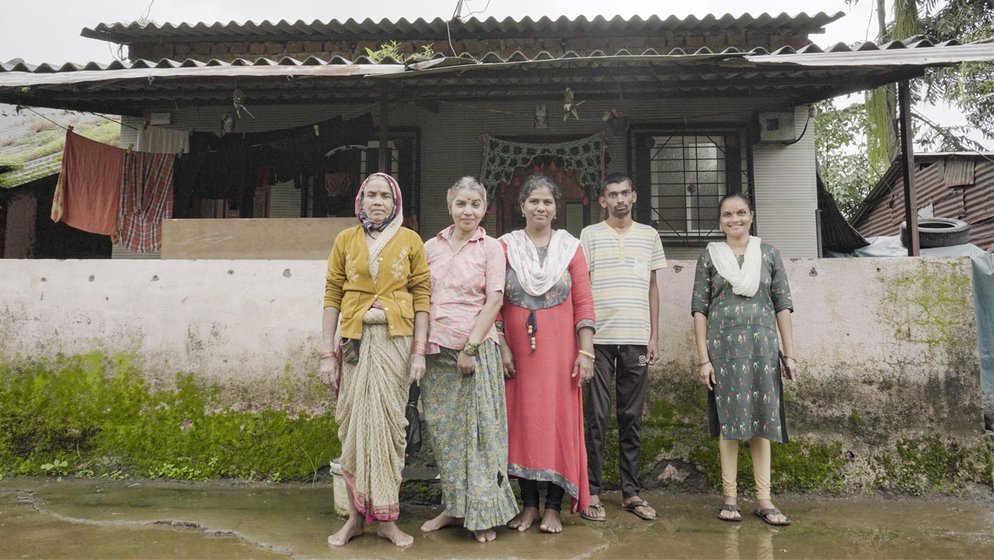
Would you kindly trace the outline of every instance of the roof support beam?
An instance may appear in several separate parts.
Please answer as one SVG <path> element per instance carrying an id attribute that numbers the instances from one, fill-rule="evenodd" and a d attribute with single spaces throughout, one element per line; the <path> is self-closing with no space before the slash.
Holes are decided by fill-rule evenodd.
<path id="1" fill-rule="evenodd" d="M 920 256 L 920 247 L 917 216 L 917 207 L 914 165 L 913 140 L 911 126 L 911 94 L 908 80 L 903 80 L 898 83 L 899 101 L 899 109 L 900 139 L 904 188 L 905 212 L 905 221 L 910 242 L 907 248 L 909 256 Z"/>
<path id="2" fill-rule="evenodd" d="M 389 136 L 388 134 L 389 112 L 389 99 L 386 92 L 382 92 L 380 98 L 379 125 L 378 171 L 382 173 L 388 173 L 387 162 Z"/>

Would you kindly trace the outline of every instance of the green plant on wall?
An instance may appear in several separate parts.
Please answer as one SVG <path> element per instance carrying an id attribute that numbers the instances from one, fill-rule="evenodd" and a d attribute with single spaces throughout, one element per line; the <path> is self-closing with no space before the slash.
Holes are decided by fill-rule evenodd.
<path id="1" fill-rule="evenodd" d="M 435 54 L 433 50 L 433 44 L 422 45 L 420 52 L 409 55 L 405 55 L 402 51 L 401 46 L 397 41 L 393 40 L 382 44 L 379 49 L 374 50 L 369 48 L 365 48 L 366 53 L 368 58 L 375 63 L 379 63 L 385 59 L 389 58 L 398 61 L 404 61 L 413 58 L 422 58 L 426 59 L 430 58 Z"/>

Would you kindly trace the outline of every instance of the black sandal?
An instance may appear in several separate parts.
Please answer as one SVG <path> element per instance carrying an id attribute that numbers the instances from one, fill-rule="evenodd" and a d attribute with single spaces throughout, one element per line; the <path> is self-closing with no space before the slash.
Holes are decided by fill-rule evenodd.
<path id="1" fill-rule="evenodd" d="M 591 504 L 585 509 L 580 512 L 580 517 L 585 520 L 597 522 L 606 522 L 606 511 L 602 503 L 597 503 L 595 504 Z M 588 510 L 592 510 L 593 514 L 587 514 Z"/>
<path id="2" fill-rule="evenodd" d="M 754 510 L 753 513 L 766 523 L 773 526 L 786 526 L 791 525 L 791 521 L 784 516 L 784 521 L 780 522 L 776 522 L 769 519 L 769 516 L 776 515 L 784 515 L 777 507 Z"/>
<path id="3" fill-rule="evenodd" d="M 723 503 L 720 507 L 718 511 L 718 519 L 722 521 L 729 522 L 737 523 L 742 521 L 741 511 L 738 505 L 732 504 Z M 722 517 L 721 514 L 722 511 L 727 511 L 740 514 L 737 517 Z"/>

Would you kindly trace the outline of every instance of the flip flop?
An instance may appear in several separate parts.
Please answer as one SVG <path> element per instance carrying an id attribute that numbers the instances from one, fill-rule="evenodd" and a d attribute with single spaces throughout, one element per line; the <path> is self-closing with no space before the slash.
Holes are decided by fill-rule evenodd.
<path id="1" fill-rule="evenodd" d="M 725 522 L 730 522 L 737 523 L 742 521 L 742 519 L 739 506 L 735 504 L 729 504 L 723 503 L 719 509 L 718 515 L 718 519 Z M 727 511 L 740 514 L 737 518 L 721 517 L 721 511 Z"/>
<path id="2" fill-rule="evenodd" d="M 784 522 L 775 522 L 770 520 L 768 516 L 775 515 L 783 515 L 783 513 L 776 507 L 754 510 L 752 512 L 766 523 L 773 526 L 786 526 L 791 525 L 791 521 L 785 517 Z"/>
<path id="3" fill-rule="evenodd" d="M 645 520 L 656 520 L 656 515 L 651 515 L 645 514 L 639 511 L 638 508 L 643 507 L 652 507 L 645 501 L 640 499 L 629 503 L 621 503 L 620 508 L 630 512 Z"/>
<path id="4" fill-rule="evenodd" d="M 606 511 L 602 503 L 598 503 L 596 504 L 591 504 L 585 509 L 580 512 L 580 517 L 585 520 L 597 522 L 606 522 Z M 591 510 L 596 513 L 590 514 L 586 513 Z"/>

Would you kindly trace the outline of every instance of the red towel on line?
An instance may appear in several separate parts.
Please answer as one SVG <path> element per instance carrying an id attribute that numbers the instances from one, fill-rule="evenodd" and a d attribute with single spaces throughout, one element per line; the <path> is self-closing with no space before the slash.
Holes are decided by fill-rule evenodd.
<path id="1" fill-rule="evenodd" d="M 61 171 L 56 188 L 51 215 L 53 221 L 61 221 L 74 228 L 93 233 L 111 235 L 116 234 L 123 166 L 123 149 L 87 139 L 69 130 L 66 135 Z"/>

